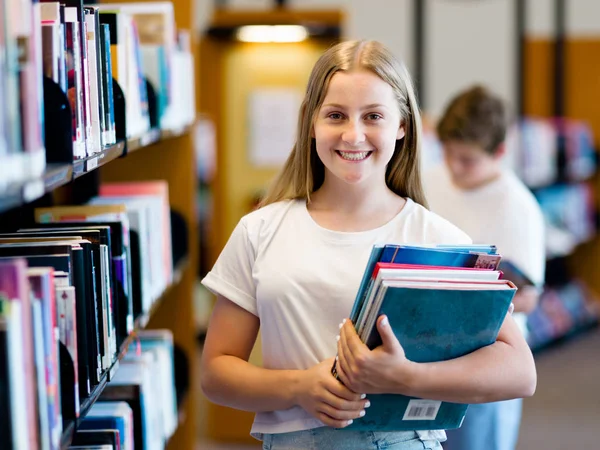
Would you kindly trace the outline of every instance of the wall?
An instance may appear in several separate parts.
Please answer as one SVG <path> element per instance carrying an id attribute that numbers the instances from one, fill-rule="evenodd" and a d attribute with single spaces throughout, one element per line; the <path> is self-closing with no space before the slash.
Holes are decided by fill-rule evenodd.
<path id="1" fill-rule="evenodd" d="M 426 2 L 428 22 L 426 77 L 427 104 L 421 106 L 433 116 L 438 114 L 450 95 L 471 82 L 485 82 L 512 101 L 514 100 L 515 83 L 514 78 L 513 10 L 514 0 L 489 0 L 485 2 L 437 0 L 420 0 Z M 343 28 L 345 37 L 354 38 L 377 39 L 386 44 L 411 69 L 414 65 L 413 45 L 414 39 L 413 0 L 288 0 L 289 7 L 296 9 L 322 9 L 343 8 L 347 18 Z M 270 0 L 228 0 L 227 8 L 265 10 L 275 3 Z M 211 14 L 205 0 L 197 0 L 203 4 L 203 12 L 207 18 Z"/>
<path id="2" fill-rule="evenodd" d="M 419 0 L 426 2 L 427 16 L 427 39 L 425 73 L 426 104 L 422 105 L 425 112 L 435 117 L 439 114 L 451 94 L 473 82 L 484 82 L 507 99 L 511 104 L 516 105 L 516 76 L 515 71 L 516 55 L 514 11 L 516 0 Z M 289 8 L 303 9 L 343 8 L 348 13 L 344 29 L 346 38 L 359 38 L 376 39 L 385 43 L 396 55 L 404 60 L 409 68 L 414 67 L 413 48 L 413 0 L 288 0 Z M 596 0 L 567 0 L 567 29 L 570 36 L 578 38 L 600 37 L 600 3 Z M 552 37 L 554 27 L 553 0 L 527 0 L 527 28 L 529 37 L 546 39 Z M 275 2 L 271 0 L 228 0 L 228 8 L 239 9 L 269 9 Z M 205 26 L 212 9 L 212 2 L 205 0 L 196 0 L 202 19 L 197 19 Z"/>

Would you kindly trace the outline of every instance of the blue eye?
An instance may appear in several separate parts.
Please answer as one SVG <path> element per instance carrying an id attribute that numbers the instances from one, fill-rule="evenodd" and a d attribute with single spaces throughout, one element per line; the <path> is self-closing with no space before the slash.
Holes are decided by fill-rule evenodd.
<path id="1" fill-rule="evenodd" d="M 327 117 L 333 120 L 341 120 L 343 118 L 341 113 L 330 113 Z"/>
<path id="2" fill-rule="evenodd" d="M 374 113 L 372 113 L 367 115 L 367 119 L 372 121 L 376 121 L 382 119 L 382 117 L 380 114 Z"/>

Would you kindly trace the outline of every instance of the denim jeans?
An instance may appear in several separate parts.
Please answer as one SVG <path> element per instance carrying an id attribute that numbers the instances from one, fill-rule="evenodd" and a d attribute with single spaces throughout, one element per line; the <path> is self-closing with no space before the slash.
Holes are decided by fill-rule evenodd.
<path id="1" fill-rule="evenodd" d="M 461 428 L 447 431 L 447 440 L 444 444 L 444 450 L 514 450 L 517 443 L 522 407 L 522 399 L 513 400 L 482 404 L 476 404 L 470 405 Z"/>
<path id="2" fill-rule="evenodd" d="M 415 431 L 393 432 L 378 432 L 337 429 L 325 427 L 295 432 L 276 434 L 263 434 L 263 450 L 386 450 L 442 450 L 441 444 L 436 440 L 421 440 Z"/>

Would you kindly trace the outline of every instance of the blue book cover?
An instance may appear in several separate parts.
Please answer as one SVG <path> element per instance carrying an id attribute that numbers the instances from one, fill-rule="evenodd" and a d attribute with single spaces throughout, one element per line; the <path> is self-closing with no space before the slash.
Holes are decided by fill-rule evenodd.
<path id="1" fill-rule="evenodd" d="M 435 246 L 438 249 L 445 249 L 459 251 L 469 252 L 486 253 L 490 255 L 494 255 L 497 254 L 497 248 L 495 245 L 479 244 L 461 245 L 443 244 L 439 244 Z"/>
<path id="2" fill-rule="evenodd" d="M 121 446 L 121 450 L 134 450 L 133 431 L 133 422 L 134 418 L 133 411 L 129 405 L 125 402 L 111 402 L 99 401 L 94 404 L 86 417 L 81 420 L 78 429 L 83 430 L 108 429 L 115 429 L 119 431 L 119 437 Z"/>
<path id="3" fill-rule="evenodd" d="M 108 429 L 117 430 L 119 433 L 119 438 L 121 450 L 127 449 L 126 433 L 128 432 L 124 417 L 114 416 L 107 416 L 101 417 L 102 416 L 91 417 L 86 417 L 78 424 L 78 431 L 93 430 L 101 430 Z"/>
<path id="4" fill-rule="evenodd" d="M 421 363 L 448 360 L 462 356 L 494 342 L 514 296 L 516 289 L 507 281 L 508 288 L 502 290 L 481 288 L 481 290 L 461 289 L 429 289 L 402 287 L 395 287 L 393 282 L 383 282 L 384 295 L 377 316 L 384 314 L 388 316 L 391 325 L 409 360 Z M 402 395 L 384 394 L 380 395 L 369 395 L 371 405 L 365 417 L 356 420 L 349 428 L 363 430 L 430 430 L 459 428 L 469 405 L 412 398 Z M 368 348 L 375 348 L 382 343 L 375 327 L 366 342 Z"/>
<path id="5" fill-rule="evenodd" d="M 382 246 L 375 245 L 372 249 L 365 271 L 364 271 L 360 286 L 351 312 L 349 317 L 353 323 L 357 322 L 365 298 L 371 281 L 372 274 L 377 264 L 380 260 L 384 247 Z"/>
<path id="6" fill-rule="evenodd" d="M 401 245 L 386 245 L 383 250 L 380 260 L 380 262 L 391 263 L 416 264 L 440 266 L 483 268 L 496 270 L 501 259 L 500 255 L 490 255 L 486 253 L 477 253 L 443 249 L 422 247 L 424 248 Z"/>

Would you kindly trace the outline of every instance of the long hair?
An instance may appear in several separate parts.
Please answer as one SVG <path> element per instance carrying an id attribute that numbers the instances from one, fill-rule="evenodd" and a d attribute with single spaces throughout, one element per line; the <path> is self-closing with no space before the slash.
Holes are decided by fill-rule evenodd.
<path id="1" fill-rule="evenodd" d="M 281 200 L 298 199 L 308 199 L 324 183 L 325 169 L 316 151 L 315 141 L 311 136 L 313 124 L 326 95 L 331 79 L 338 71 L 367 70 L 378 76 L 392 87 L 399 107 L 402 123 L 405 128 L 405 136 L 396 142 L 395 150 L 386 170 L 386 183 L 389 189 L 401 197 L 408 197 L 427 208 L 419 171 L 420 149 L 422 138 L 422 126 L 420 114 L 411 78 L 405 66 L 396 59 L 390 51 L 377 41 L 346 41 L 331 47 L 317 61 L 311 73 L 304 99 L 301 105 L 297 127 L 296 142 L 282 169 L 271 185 L 260 203 L 261 207 Z"/>

